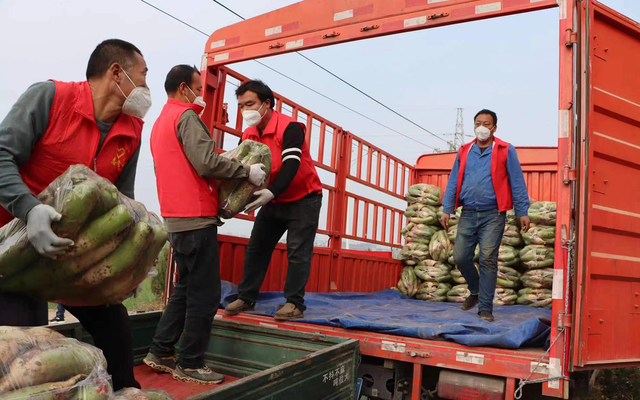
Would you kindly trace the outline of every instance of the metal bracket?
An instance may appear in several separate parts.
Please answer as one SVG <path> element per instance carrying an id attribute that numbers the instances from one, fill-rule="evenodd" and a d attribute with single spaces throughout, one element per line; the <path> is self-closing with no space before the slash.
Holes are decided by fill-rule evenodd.
<path id="1" fill-rule="evenodd" d="M 329 33 L 322 36 L 323 39 L 334 38 L 340 36 L 340 33 L 338 32 L 333 31 L 332 33 Z"/>
<path id="2" fill-rule="evenodd" d="M 433 20 L 441 18 L 448 17 L 450 14 L 447 12 L 443 12 L 445 13 L 438 13 L 427 16 L 428 21 L 429 20 Z"/>
<path id="3" fill-rule="evenodd" d="M 284 47 L 285 45 L 279 42 L 276 43 L 269 46 L 269 49 L 278 49 Z"/>
<path id="4" fill-rule="evenodd" d="M 362 32 L 367 32 L 371 30 L 374 30 L 379 28 L 379 25 L 367 25 L 369 26 L 365 26 L 359 30 Z"/>

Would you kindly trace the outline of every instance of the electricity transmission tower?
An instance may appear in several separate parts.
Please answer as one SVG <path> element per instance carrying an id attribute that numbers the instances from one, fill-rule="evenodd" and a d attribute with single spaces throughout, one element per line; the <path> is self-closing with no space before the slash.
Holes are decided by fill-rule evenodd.
<path id="1" fill-rule="evenodd" d="M 444 136 L 454 136 L 453 140 L 448 142 L 448 147 L 447 151 L 457 152 L 461 148 L 464 143 L 464 127 L 463 112 L 463 108 L 457 108 L 456 123 L 455 129 L 455 133 L 451 134 L 444 134 Z M 433 152 L 438 153 L 445 151 L 445 150 L 437 149 Z"/>

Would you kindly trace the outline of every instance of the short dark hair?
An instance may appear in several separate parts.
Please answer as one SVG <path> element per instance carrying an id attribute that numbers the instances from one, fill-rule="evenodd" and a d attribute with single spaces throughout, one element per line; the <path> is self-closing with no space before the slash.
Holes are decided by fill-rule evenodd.
<path id="1" fill-rule="evenodd" d="M 141 51 L 134 45 L 128 42 L 118 39 L 108 39 L 99 44 L 92 53 L 89 59 L 86 72 L 86 76 L 87 80 L 94 78 L 103 76 L 108 70 L 113 63 L 118 63 L 125 69 L 133 68 L 136 53 L 142 56 Z"/>
<path id="2" fill-rule="evenodd" d="M 488 109 L 482 109 L 475 115 L 474 119 L 474 123 L 475 121 L 479 115 L 490 115 L 493 119 L 494 126 L 497 126 L 498 118 L 496 113 Z"/>
<path id="3" fill-rule="evenodd" d="M 196 73 L 200 76 L 200 71 L 194 66 L 183 64 L 181 65 L 177 65 L 172 68 L 167 75 L 164 86 L 167 93 L 175 93 L 178 89 L 181 83 L 185 83 L 190 86 L 193 82 L 193 74 Z"/>
<path id="4" fill-rule="evenodd" d="M 257 94 L 258 98 L 264 103 L 268 98 L 270 101 L 270 108 L 274 108 L 275 102 L 275 98 L 273 93 L 271 89 L 265 84 L 259 80 L 250 80 L 240 85 L 235 91 L 236 97 L 238 97 L 244 94 L 248 91 L 251 91 Z"/>

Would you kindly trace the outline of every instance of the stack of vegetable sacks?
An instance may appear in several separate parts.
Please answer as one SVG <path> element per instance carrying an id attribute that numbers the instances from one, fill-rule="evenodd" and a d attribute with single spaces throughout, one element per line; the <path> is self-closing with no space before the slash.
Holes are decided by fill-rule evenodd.
<path id="1" fill-rule="evenodd" d="M 255 186 L 246 179 L 240 179 L 224 180 L 220 182 L 218 190 L 219 206 L 219 216 L 226 219 L 232 218 L 236 215 L 244 210 L 246 206 L 254 196 L 253 193 L 268 186 L 271 169 L 271 153 L 269 148 L 264 144 L 250 140 L 245 140 L 235 149 L 222 154 L 223 157 L 238 160 L 246 165 L 263 164 L 266 175 L 264 183 L 260 186 Z"/>
<path id="2" fill-rule="evenodd" d="M 16 218 L 0 230 L 0 289 L 7 292 L 28 294 L 44 300 L 68 305 L 89 306 L 118 303 L 134 294 L 141 282 L 149 276 L 158 254 L 167 241 L 167 233 L 161 220 L 154 213 L 149 213 L 143 205 L 120 194 L 114 185 L 99 176 L 85 166 L 77 165 L 71 167 L 37 196 L 43 203 L 51 206 L 62 215 L 61 221 L 52 223 L 52 228 L 57 236 L 74 240 L 74 246 L 63 255 L 54 260 L 40 256 L 28 241 L 25 224 Z"/>
<path id="3" fill-rule="evenodd" d="M 70 399 L 107 400 L 111 398 L 112 392 L 109 375 L 106 370 L 106 361 L 101 351 L 93 346 L 65 337 L 58 333 L 49 329 L 40 327 L 26 329 L 14 327 L 0 326 L 0 400 L 35 400 Z"/>
<path id="4" fill-rule="evenodd" d="M 508 214 L 498 256 L 498 268 L 496 290 L 494 296 L 494 304 L 499 305 L 514 305 L 517 301 L 517 291 L 520 285 L 520 278 L 521 274 L 518 269 L 520 264 L 519 251 L 523 244 L 519 222 L 515 216 L 515 212 L 512 209 Z"/>
<path id="5" fill-rule="evenodd" d="M 451 267 L 446 263 L 452 250 L 452 245 L 445 230 L 441 226 L 439 209 L 443 194 L 441 188 L 428 184 L 417 184 L 410 187 L 405 199 L 409 202 L 405 215 L 409 224 L 401 231 L 406 243 L 401 252 L 401 256 L 405 265 L 397 288 L 401 293 L 424 300 L 435 301 L 445 301 L 447 292 L 451 287 L 449 283 L 451 279 L 450 273 Z"/>
<path id="6" fill-rule="evenodd" d="M 518 304 L 538 307 L 551 308 L 552 300 L 553 271 L 554 257 L 556 210 L 556 202 L 539 201 L 531 204 L 528 212 L 531 222 L 531 227 L 528 232 L 522 234 L 526 246 L 520 252 L 521 263 L 525 271 L 522 275 L 521 280 L 524 288 L 519 291 Z"/>

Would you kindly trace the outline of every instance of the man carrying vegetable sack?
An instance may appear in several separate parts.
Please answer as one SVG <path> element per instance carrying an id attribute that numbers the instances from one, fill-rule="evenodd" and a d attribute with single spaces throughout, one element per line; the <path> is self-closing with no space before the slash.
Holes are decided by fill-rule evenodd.
<path id="1" fill-rule="evenodd" d="M 275 100 L 272 90 L 260 81 L 248 81 L 239 86 L 236 91 L 239 108 L 248 127 L 244 132 L 242 140 L 250 139 L 268 146 L 272 155 L 272 168 L 268 187 L 255 193 L 256 199 L 245 208 L 248 213 L 262 207 L 256 218 L 246 252 L 243 275 L 239 288 L 238 299 L 226 306 L 225 315 L 235 315 L 243 311 L 252 310 L 266 274 L 273 251 L 283 234 L 287 232 L 288 267 L 284 290 L 286 304 L 275 313 L 275 319 L 281 321 L 303 317 L 305 287 L 310 274 L 314 243 L 322 202 L 322 186 L 306 142 L 304 125 L 274 110 Z"/>
<path id="2" fill-rule="evenodd" d="M 172 373 L 175 380 L 195 382 L 201 384 L 215 384 L 224 381 L 224 376 L 214 372 L 204 364 L 204 354 L 208 347 L 213 319 L 220 304 L 221 288 L 217 234 L 217 227 L 221 225 L 218 216 L 218 197 L 216 185 L 212 180 L 245 178 L 254 185 L 259 186 L 264 182 L 266 175 L 262 164 L 246 165 L 237 160 L 221 157 L 215 150 L 216 145 L 206 127 L 199 117 L 205 106 L 201 96 L 202 85 L 199 70 L 188 65 L 177 65 L 171 69 L 166 78 L 165 84 L 168 100 L 153 127 L 151 135 L 151 149 L 154 161 L 160 206 L 178 267 L 178 281 L 157 328 L 149 353 L 144 361 L 149 366 L 159 371 Z M 174 355 L 174 346 L 181 337 L 180 352 L 177 361 Z"/>
<path id="3" fill-rule="evenodd" d="M 134 185 L 144 117 L 151 105 L 150 93 L 146 85 L 147 65 L 139 49 L 130 43 L 112 38 L 99 44 L 90 56 L 86 73 L 87 81 L 71 82 L 48 81 L 34 84 L 21 96 L 0 124 L 0 205 L 0 225 L 4 225 L 15 217 L 26 222 L 27 236 L 34 248 L 42 255 L 53 258 L 71 249 L 75 243 L 68 239 L 57 237 L 51 229 L 52 222 L 60 220 L 61 216 L 53 207 L 41 203 L 36 196 L 69 167 L 76 164 L 82 164 L 93 169 L 100 175 L 116 185 L 119 191 L 130 198 L 134 198 Z M 114 388 L 140 387 L 133 375 L 133 337 L 127 310 L 122 304 L 91 307 L 65 307 L 93 337 L 95 345 L 101 349 L 106 357 Z M 0 325 L 31 326 L 47 324 L 47 303 L 19 295 L 0 293 Z"/>
<path id="4" fill-rule="evenodd" d="M 529 199 L 522 170 L 515 148 L 510 144 L 494 137 L 497 126 L 497 115 L 492 111 L 483 109 L 474 117 L 476 140 L 463 146 L 458 153 L 452 169 L 443 200 L 443 214 L 441 220 L 443 226 L 448 229 L 450 216 L 459 205 L 463 206 L 453 252 L 454 261 L 468 284 L 470 295 L 462 304 L 462 310 L 470 310 L 478 304 L 478 315 L 485 321 L 493 321 L 493 299 L 497 281 L 498 255 L 506 220 L 506 212 L 514 208 L 516 216 L 520 218 L 522 229 L 525 233 L 529 229 L 530 221 L 528 215 Z M 480 267 L 478 272 L 473 263 L 475 248 L 480 245 L 479 260 Z"/>

